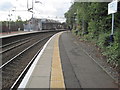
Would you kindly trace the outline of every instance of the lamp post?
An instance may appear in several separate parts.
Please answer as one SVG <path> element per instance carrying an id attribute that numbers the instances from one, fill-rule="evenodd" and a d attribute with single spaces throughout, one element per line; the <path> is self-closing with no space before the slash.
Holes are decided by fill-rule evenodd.
<path id="1" fill-rule="evenodd" d="M 10 25 L 11 21 L 11 18 L 12 14 L 10 12 L 10 10 L 8 15 L 9 17 L 9 21 L 8 32 L 9 34 L 11 31 L 11 23 Z"/>
<path id="2" fill-rule="evenodd" d="M 74 29 L 76 29 L 76 22 L 77 18 L 76 20 L 77 13 L 74 13 L 73 17 L 74 23 L 73 21 L 74 25 L 73 23 Z"/>

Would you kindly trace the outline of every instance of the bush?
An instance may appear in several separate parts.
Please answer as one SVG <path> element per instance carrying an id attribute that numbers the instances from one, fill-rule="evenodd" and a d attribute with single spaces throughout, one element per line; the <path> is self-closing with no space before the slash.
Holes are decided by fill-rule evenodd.
<path id="1" fill-rule="evenodd" d="M 117 31 L 114 35 L 114 40 L 115 38 L 114 43 L 112 43 L 108 42 L 109 38 L 110 35 L 108 34 L 101 34 L 99 35 L 99 39 L 97 43 L 97 44 L 101 49 L 102 47 L 102 54 L 107 57 L 107 62 L 108 62 L 115 66 L 118 66 L 119 50 L 119 45 L 118 40 L 118 36 Z M 107 41 L 106 40 L 107 37 Z M 107 46 L 106 44 L 107 43 Z"/>
<path id="2" fill-rule="evenodd" d="M 104 49 L 107 45 L 108 47 L 109 42 L 108 44 L 108 40 L 110 35 L 107 33 L 102 33 L 98 35 L 100 36 L 99 37 L 96 44 L 101 48 Z"/>
<path id="3" fill-rule="evenodd" d="M 118 61 L 120 64 L 120 30 L 116 30 L 120 28 L 120 2 L 118 2 L 118 11 L 115 15 L 114 32 L 114 42 L 109 42 L 113 40 L 111 39 L 110 41 L 111 24 L 111 15 L 109 15 L 107 14 L 108 10 L 108 2 L 104 3 L 103 2 L 99 3 L 98 2 L 84 3 L 85 2 L 78 3 L 76 2 L 71 6 L 69 10 L 65 15 L 67 23 L 72 25 L 72 26 L 76 27 L 74 23 L 76 23 L 82 27 L 77 27 L 79 31 L 75 34 L 80 36 L 82 37 L 80 39 L 87 41 L 86 40 L 94 43 L 98 45 L 102 50 L 103 55 L 104 55 L 108 58 L 107 61 L 108 62 L 114 65 L 114 66 L 118 66 Z M 77 13 L 77 17 L 76 15 L 77 21 L 73 20 L 73 17 L 72 19 L 74 13 Z M 87 23 L 86 25 L 84 24 Z M 75 33 L 75 31 L 73 32 Z M 69 23 L 70 22 L 72 23 Z"/>

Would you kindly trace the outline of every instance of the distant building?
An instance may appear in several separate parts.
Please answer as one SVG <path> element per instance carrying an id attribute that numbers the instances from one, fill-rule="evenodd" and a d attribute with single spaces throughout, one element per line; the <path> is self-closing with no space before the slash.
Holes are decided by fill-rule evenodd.
<path id="1" fill-rule="evenodd" d="M 60 29 L 61 25 L 62 24 L 58 21 L 53 20 L 49 19 L 46 19 L 42 20 L 42 30 L 53 30 Z"/>
<path id="2" fill-rule="evenodd" d="M 48 19 L 44 18 L 46 19 L 38 19 L 34 18 L 29 20 L 28 21 L 25 25 L 24 23 L 24 31 L 35 31 L 48 30 L 53 30 L 62 29 L 63 27 L 63 25 L 59 22 L 54 20 Z"/>
<path id="3" fill-rule="evenodd" d="M 34 18 L 29 20 L 28 21 L 25 25 L 24 23 L 24 31 L 38 31 L 42 30 L 42 24 L 41 19 L 38 19 Z"/>

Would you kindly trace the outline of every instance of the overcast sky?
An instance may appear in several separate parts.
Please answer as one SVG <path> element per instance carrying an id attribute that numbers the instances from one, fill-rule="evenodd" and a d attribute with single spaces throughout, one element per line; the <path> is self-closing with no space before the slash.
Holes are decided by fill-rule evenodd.
<path id="1" fill-rule="evenodd" d="M 68 10 L 71 5 L 71 1 L 73 0 L 33 0 L 34 4 L 33 3 L 34 7 L 34 17 L 39 18 L 49 18 L 60 19 L 58 20 L 63 21 L 66 20 L 62 17 L 64 17 L 64 13 Z M 32 16 L 31 12 L 26 11 L 27 9 L 27 0 L 0 0 L 0 20 L 9 20 L 9 16 L 8 15 L 9 13 L 12 14 L 11 19 L 14 20 L 16 20 L 14 19 L 18 17 L 16 16 L 21 16 L 22 20 L 27 20 L 31 18 Z M 32 0 L 28 0 L 28 7 L 31 8 L 32 6 Z M 35 3 L 36 1 L 41 2 L 43 3 Z M 16 8 L 16 12 L 11 11 L 14 10 L 15 10 Z"/>

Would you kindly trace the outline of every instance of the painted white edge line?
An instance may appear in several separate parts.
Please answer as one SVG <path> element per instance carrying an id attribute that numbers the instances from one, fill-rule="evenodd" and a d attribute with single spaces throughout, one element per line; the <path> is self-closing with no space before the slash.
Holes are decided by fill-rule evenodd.
<path id="1" fill-rule="evenodd" d="M 29 80 L 30 76 L 31 76 L 34 69 L 37 63 L 44 51 L 48 44 L 52 39 L 54 37 L 58 34 L 58 33 L 54 35 L 46 42 L 46 43 L 43 47 L 41 51 L 38 55 L 33 63 L 29 69 L 27 73 L 19 86 L 18 89 L 19 90 L 19 88 L 25 88 Z"/>

